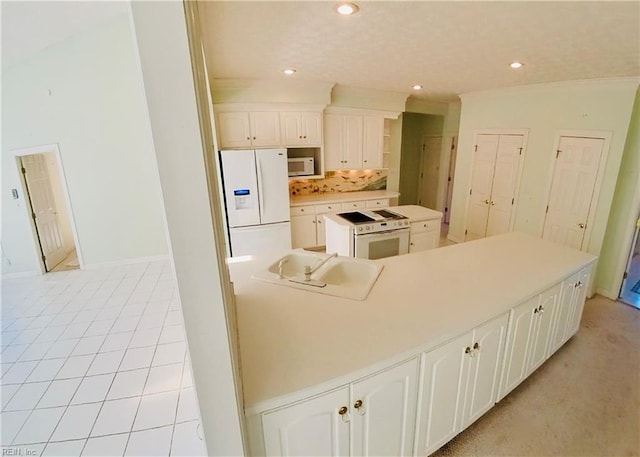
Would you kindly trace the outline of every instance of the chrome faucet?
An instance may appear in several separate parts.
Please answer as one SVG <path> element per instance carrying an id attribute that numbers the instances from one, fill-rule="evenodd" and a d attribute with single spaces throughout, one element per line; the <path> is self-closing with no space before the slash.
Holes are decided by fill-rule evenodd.
<path id="1" fill-rule="evenodd" d="M 311 275 L 327 262 L 331 259 L 331 258 L 339 256 L 337 252 L 326 256 L 325 258 L 312 268 L 311 266 L 307 265 L 305 265 L 305 272 L 304 270 L 305 281 L 310 281 L 311 279 Z"/>

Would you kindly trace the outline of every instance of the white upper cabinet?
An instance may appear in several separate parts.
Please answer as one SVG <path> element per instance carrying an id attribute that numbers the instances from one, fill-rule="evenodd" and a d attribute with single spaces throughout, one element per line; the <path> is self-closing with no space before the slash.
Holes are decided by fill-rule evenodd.
<path id="1" fill-rule="evenodd" d="M 278 111 L 259 111 L 257 112 L 235 111 L 233 112 L 220 112 L 217 116 L 218 121 L 219 145 L 222 149 L 229 148 L 247 147 L 280 146 L 280 120 Z"/>
<path id="2" fill-rule="evenodd" d="M 362 160 L 364 168 L 382 168 L 383 166 L 384 123 L 384 118 L 381 116 L 363 116 L 363 141 Z"/>
<path id="3" fill-rule="evenodd" d="M 324 118 L 325 152 L 325 169 L 330 170 L 358 169 L 367 168 L 383 168 L 384 116 L 380 114 L 361 114 L 327 113 Z"/>
<path id="4" fill-rule="evenodd" d="M 302 112 L 280 112 L 281 137 L 283 146 L 299 146 L 303 145 L 310 146 L 320 146 L 322 143 L 322 116 L 320 112 Z"/>

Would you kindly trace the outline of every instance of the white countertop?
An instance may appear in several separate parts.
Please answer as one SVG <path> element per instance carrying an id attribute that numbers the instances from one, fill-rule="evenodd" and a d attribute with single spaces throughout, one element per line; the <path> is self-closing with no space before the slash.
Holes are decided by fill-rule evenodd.
<path id="1" fill-rule="evenodd" d="M 421 206 L 417 205 L 404 205 L 402 206 L 396 206 L 385 208 L 393 212 L 400 214 L 409 218 L 411 222 L 418 221 L 424 221 L 428 220 L 441 219 L 443 215 L 441 212 Z"/>
<path id="2" fill-rule="evenodd" d="M 313 204 L 322 204 L 337 203 L 351 201 L 371 200 L 376 199 L 393 198 L 397 198 L 400 194 L 397 192 L 385 190 L 380 190 L 378 191 L 360 191 L 337 193 L 321 193 L 310 195 L 290 197 L 290 206 L 297 206 Z"/>
<path id="3" fill-rule="evenodd" d="M 339 378 L 395 358 L 408 351 L 429 349 L 471 329 L 550 287 L 595 260 L 594 256 L 520 233 L 513 232 L 447 247 L 377 260 L 385 266 L 366 300 L 358 301 L 328 296 L 254 280 L 249 276 L 264 263 L 257 261 L 230 265 L 236 296 L 240 351 L 245 405 L 249 408 L 276 397 L 286 395 L 321 383 L 330 384 Z"/>

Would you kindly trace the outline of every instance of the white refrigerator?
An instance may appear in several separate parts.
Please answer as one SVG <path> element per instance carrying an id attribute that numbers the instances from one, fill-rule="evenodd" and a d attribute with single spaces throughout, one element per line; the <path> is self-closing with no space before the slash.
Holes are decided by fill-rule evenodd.
<path id="1" fill-rule="evenodd" d="M 274 256 L 291 249 L 291 238 L 287 158 L 286 149 L 260 149 L 258 150 L 234 150 L 220 151 L 220 155 L 225 203 L 229 233 L 231 257 L 248 255 L 263 256 Z"/>

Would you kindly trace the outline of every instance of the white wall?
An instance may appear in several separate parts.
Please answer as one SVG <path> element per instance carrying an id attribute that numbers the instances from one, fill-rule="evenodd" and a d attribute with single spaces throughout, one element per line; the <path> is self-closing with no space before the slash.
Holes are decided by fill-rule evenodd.
<path id="1" fill-rule="evenodd" d="M 38 257 L 25 208 L 24 194 L 17 200 L 11 199 L 11 188 L 21 189 L 19 174 L 12 150 L 58 143 L 75 219 L 81 252 L 86 266 L 168 254 L 163 228 L 163 210 L 157 173 L 153 163 L 153 148 L 140 81 L 136 77 L 136 63 L 128 16 L 124 14 L 86 32 L 71 37 L 3 70 L 2 84 L 2 218 L 3 274 L 39 271 Z"/>
<path id="2" fill-rule="evenodd" d="M 634 79 L 614 79 L 609 80 L 579 81 L 532 86 L 463 95 L 462 102 L 457 159 L 449 236 L 456 241 L 464 239 L 467 200 L 471 174 L 474 133 L 477 129 L 497 128 L 530 129 L 514 229 L 539 236 L 545 214 L 546 194 L 551 179 L 550 170 L 555 153 L 553 149 L 556 132 L 560 130 L 596 130 L 613 132 L 612 139 L 587 252 L 599 254 L 603 240 L 628 129 L 638 81 Z"/>
<path id="3" fill-rule="evenodd" d="M 134 2 L 131 6 L 157 160 L 166 212 L 173 263 L 177 279 L 200 412 L 209 456 L 243 456 L 241 393 L 236 383 L 232 354 L 237 352 L 231 348 L 237 344 L 226 326 L 236 320 L 225 313 L 235 313 L 235 307 L 225 308 L 225 300 L 233 306 L 233 298 L 226 268 L 223 229 L 217 216 L 222 211 L 219 203 L 209 197 L 217 192 L 215 180 L 209 182 L 207 173 L 213 142 L 203 142 L 199 122 L 202 115 L 203 132 L 209 138 L 213 137 L 206 104 L 199 113 L 194 84 L 194 71 L 201 90 L 204 85 L 204 64 L 199 63 L 192 72 L 185 20 L 185 7 L 181 2 Z M 186 8 L 191 12 L 198 6 L 192 1 Z"/>

